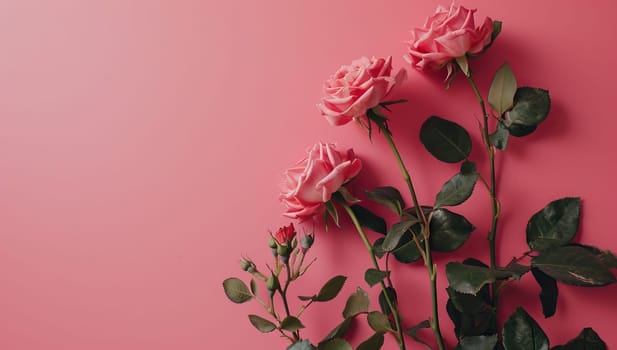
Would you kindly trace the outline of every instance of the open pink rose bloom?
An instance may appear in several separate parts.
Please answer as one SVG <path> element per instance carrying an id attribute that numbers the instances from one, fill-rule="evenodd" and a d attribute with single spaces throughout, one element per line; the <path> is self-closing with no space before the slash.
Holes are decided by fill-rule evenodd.
<path id="1" fill-rule="evenodd" d="M 340 67 L 338 71 L 324 83 L 324 97 L 318 107 L 324 117 L 334 126 L 343 125 L 365 114 L 367 110 L 376 106 L 385 98 L 395 85 L 403 81 L 406 77 L 406 71 L 402 69 L 392 76 L 392 58 L 391 56 L 384 58 L 370 58 L 363 57 L 354 61 L 350 65 Z"/>
<path id="2" fill-rule="evenodd" d="M 442 68 L 453 59 L 468 54 L 479 54 L 492 42 L 493 20 L 487 17 L 481 27 L 476 27 L 474 19 L 475 9 L 470 10 L 462 6 L 452 4 L 449 9 L 440 6 L 432 16 L 428 17 L 423 27 L 413 29 L 411 33 L 412 38 L 409 44 L 408 52 L 404 57 L 413 67 L 424 70 L 436 70 Z"/>
<path id="3" fill-rule="evenodd" d="M 340 187 L 358 174 L 362 167 L 362 163 L 354 154 L 352 148 L 342 152 L 336 149 L 334 145 L 320 142 L 314 145 L 308 152 L 307 156 L 285 172 L 281 187 L 281 194 L 279 198 L 286 207 L 285 216 L 304 221 L 322 213 L 324 209 L 324 203 L 330 200 L 333 193 L 337 191 Z"/>

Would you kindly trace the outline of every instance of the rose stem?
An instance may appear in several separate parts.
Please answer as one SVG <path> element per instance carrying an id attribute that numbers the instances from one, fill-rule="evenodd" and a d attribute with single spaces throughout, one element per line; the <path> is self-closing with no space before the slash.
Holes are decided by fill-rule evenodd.
<path id="1" fill-rule="evenodd" d="M 390 132 L 386 126 L 381 123 L 376 123 L 380 128 L 390 146 L 409 189 L 416 212 L 417 217 L 422 220 L 425 234 L 425 244 L 426 258 L 425 263 L 428 273 L 431 285 L 432 319 L 430 320 L 431 328 L 436 338 L 440 350 L 444 350 L 444 344 L 443 337 L 440 330 L 437 294 L 437 276 L 436 266 L 432 261 L 432 254 L 429 242 L 429 227 L 428 222 L 419 204 L 413 184 L 409 173 L 393 140 Z"/>
<path id="2" fill-rule="evenodd" d="M 352 209 L 344 201 L 340 201 L 341 206 L 343 207 L 351 219 L 364 244 L 368 251 L 374 266 L 377 270 L 381 271 L 371 245 L 364 231 Z M 405 342 L 398 312 L 387 291 L 385 283 L 381 279 L 380 284 L 386 302 L 392 313 L 395 323 L 397 333 L 396 337 L 401 350 L 406 350 Z"/>
<path id="3" fill-rule="evenodd" d="M 495 150 L 489 141 L 488 116 L 484 100 L 470 72 L 469 74 L 464 76 L 466 76 L 481 107 L 483 115 L 483 142 L 488 152 L 490 163 L 490 192 L 492 211 L 492 219 L 491 228 L 488 237 L 490 253 L 490 262 L 491 268 L 495 268 L 497 266 L 496 259 L 496 248 L 495 244 L 497 228 L 499 216 L 499 203 L 497 197 L 495 166 Z M 496 310 L 498 306 L 498 293 L 496 284 L 492 283 L 492 304 Z"/>
<path id="4" fill-rule="evenodd" d="M 285 310 L 287 317 L 291 316 L 290 310 L 288 305 L 287 296 L 287 292 L 289 285 L 291 281 L 291 274 L 289 262 L 288 260 L 284 262 L 285 264 L 285 268 L 287 276 L 286 275 L 286 280 L 284 288 L 280 290 Z M 300 337 L 299 330 L 292 332 L 295 341 L 301 340 L 300 339 Z"/>

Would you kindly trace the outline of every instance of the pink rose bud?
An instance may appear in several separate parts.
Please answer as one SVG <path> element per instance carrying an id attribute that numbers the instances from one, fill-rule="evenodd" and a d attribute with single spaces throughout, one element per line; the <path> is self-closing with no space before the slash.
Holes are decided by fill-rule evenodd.
<path id="1" fill-rule="evenodd" d="M 279 198 L 286 208 L 285 216 L 303 221 L 314 217 L 324 212 L 324 205 L 339 188 L 358 174 L 362 167 L 360 159 L 355 157 L 352 148 L 340 153 L 333 144 L 323 143 L 316 143 L 308 152 L 307 156 L 285 172 L 281 185 L 281 193 Z"/>
<path id="2" fill-rule="evenodd" d="M 469 54 L 479 54 L 491 43 L 493 30 L 493 19 L 486 17 L 481 27 L 476 27 L 474 20 L 475 9 L 471 10 L 452 4 L 449 10 L 440 6 L 433 15 L 427 18 L 426 22 L 422 28 L 416 28 L 412 30 L 408 53 L 404 57 L 413 67 L 424 70 L 437 70 L 451 63 L 452 59 Z"/>
<path id="3" fill-rule="evenodd" d="M 332 125 L 336 126 L 345 124 L 356 118 L 363 116 L 367 110 L 376 106 L 384 99 L 395 85 L 400 83 L 406 78 L 406 71 L 402 69 L 392 76 L 392 58 L 390 56 L 385 58 L 370 58 L 363 57 L 354 61 L 348 66 L 342 66 L 324 85 L 324 96 L 318 107 L 322 114 Z"/>

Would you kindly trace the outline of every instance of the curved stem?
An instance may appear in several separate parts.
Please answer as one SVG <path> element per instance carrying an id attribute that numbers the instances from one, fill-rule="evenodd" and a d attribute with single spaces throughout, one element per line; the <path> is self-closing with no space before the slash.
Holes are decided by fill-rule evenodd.
<path id="1" fill-rule="evenodd" d="M 387 291 L 387 288 L 382 279 L 380 285 L 386 302 L 392 313 L 396 328 L 397 335 L 396 337 L 401 350 L 406 350 L 402 327 L 400 320 L 400 316 L 396 307 L 392 301 Z M 380 270 L 379 266 L 371 245 L 364 231 L 352 209 L 345 203 L 341 202 L 340 204 L 345 210 L 351 219 L 364 244 L 368 251 L 375 269 Z"/>
<path id="2" fill-rule="evenodd" d="M 497 262 L 495 240 L 499 216 L 499 203 L 497 197 L 495 166 L 495 147 L 489 142 L 488 115 L 484 100 L 471 74 L 466 76 L 482 109 L 483 121 L 482 137 L 489 156 L 490 168 L 490 184 L 489 188 L 491 200 L 492 214 L 491 228 L 488 237 L 490 253 L 490 264 L 493 269 L 497 266 Z M 496 284 L 492 284 L 492 298 L 493 306 L 497 309 L 498 299 Z"/>
<path id="3" fill-rule="evenodd" d="M 445 348 L 442 334 L 440 330 L 437 294 L 437 273 L 435 264 L 432 261 L 432 254 L 429 242 L 429 223 L 420 205 L 409 173 L 405 165 L 388 129 L 378 123 L 396 159 L 405 181 L 408 187 L 415 209 L 417 217 L 421 219 L 423 228 L 425 246 L 424 248 L 425 254 L 423 255 L 429 276 L 431 287 L 432 317 L 430 321 L 432 330 L 435 336 L 439 349 L 444 350 Z"/>
<path id="4" fill-rule="evenodd" d="M 291 315 L 287 299 L 287 292 L 289 285 L 291 281 L 291 274 L 289 262 L 285 262 L 285 268 L 287 276 L 284 288 L 282 289 L 279 288 L 281 295 L 286 314 L 287 317 L 291 316 Z M 294 340 L 299 340 L 300 338 L 299 330 L 297 331 L 292 332 Z"/>

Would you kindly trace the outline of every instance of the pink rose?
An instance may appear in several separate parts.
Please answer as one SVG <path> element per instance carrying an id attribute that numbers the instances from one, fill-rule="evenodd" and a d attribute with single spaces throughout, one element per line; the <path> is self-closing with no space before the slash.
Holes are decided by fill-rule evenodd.
<path id="1" fill-rule="evenodd" d="M 340 153 L 333 144 L 323 143 L 317 143 L 308 151 L 308 155 L 293 167 L 285 171 L 283 180 L 281 184 L 281 194 L 279 198 L 287 208 L 285 216 L 303 221 L 323 213 L 324 205 L 339 188 L 358 174 L 362 167 L 360 159 L 356 158 L 352 149 Z"/>
<path id="2" fill-rule="evenodd" d="M 404 58 L 416 68 L 425 70 L 429 69 L 436 70 L 441 68 L 455 58 L 470 54 L 479 54 L 492 42 L 493 20 L 487 17 L 481 27 L 477 28 L 474 22 L 475 9 L 471 10 L 452 4 L 449 10 L 443 7 L 438 7 L 435 14 L 427 18 L 423 28 L 416 28 L 411 31 L 412 39 L 409 43 L 409 51 Z"/>
<path id="3" fill-rule="evenodd" d="M 392 57 L 383 58 L 370 58 L 363 57 L 354 61 L 348 66 L 342 66 L 324 85 L 324 97 L 318 107 L 322 114 L 331 124 L 336 126 L 345 124 L 356 118 L 365 114 L 367 110 L 376 106 L 384 99 L 395 85 L 403 81 L 406 76 L 406 71 L 402 69 L 397 72 L 395 76 L 392 75 Z"/>
<path id="4" fill-rule="evenodd" d="M 292 222 L 290 225 L 281 227 L 277 231 L 274 235 L 274 237 L 279 244 L 284 245 L 291 241 L 295 236 L 296 232 Z"/>

